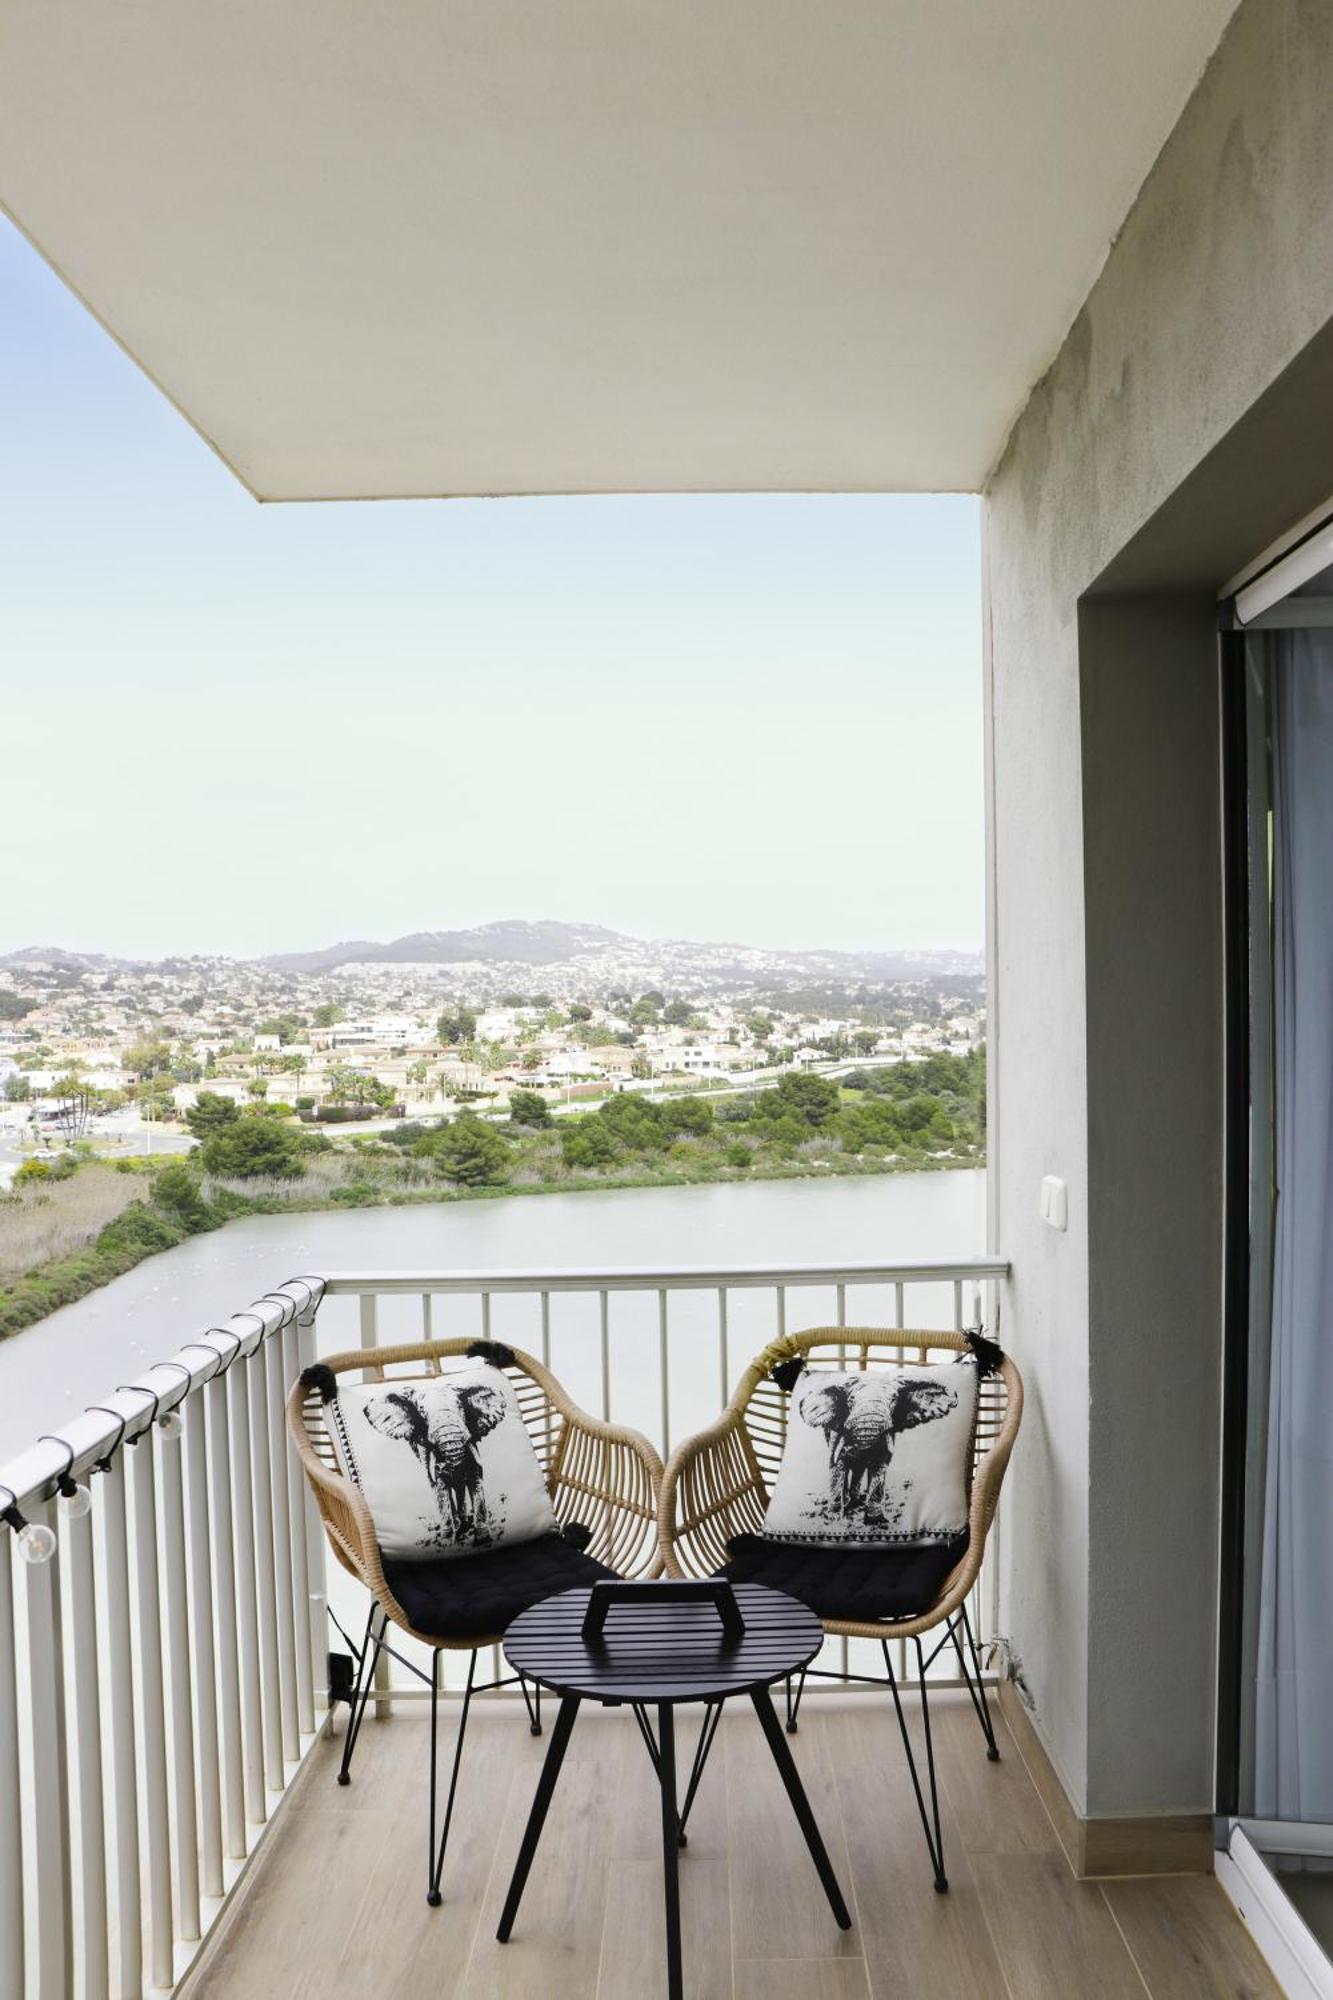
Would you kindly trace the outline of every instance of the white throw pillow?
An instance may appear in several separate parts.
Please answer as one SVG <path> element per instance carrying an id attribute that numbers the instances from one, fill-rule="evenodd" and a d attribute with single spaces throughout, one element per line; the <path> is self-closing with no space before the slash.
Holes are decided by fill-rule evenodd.
<path id="1" fill-rule="evenodd" d="M 510 1381 L 499 1368 L 472 1362 L 442 1376 L 340 1387 L 327 1408 L 336 1451 L 345 1475 L 359 1486 L 369 1508 L 382 1554 L 404 1558 L 460 1557 L 553 1532 L 558 1523 Z"/>
<path id="2" fill-rule="evenodd" d="M 784 1452 L 761 1533 L 769 1538 L 831 1547 L 917 1545 L 952 1539 L 967 1528 L 969 1472 L 977 1403 L 978 1368 L 970 1355 L 953 1364 L 847 1372 L 805 1369 L 792 1387 Z"/>

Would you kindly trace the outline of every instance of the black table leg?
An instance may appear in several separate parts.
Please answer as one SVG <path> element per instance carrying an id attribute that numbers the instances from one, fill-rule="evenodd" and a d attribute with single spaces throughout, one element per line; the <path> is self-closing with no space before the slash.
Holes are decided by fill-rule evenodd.
<path id="1" fill-rule="evenodd" d="M 751 1690 L 751 1698 L 836 1920 L 841 1929 L 850 1929 L 852 1921 L 844 1901 L 816 1821 L 801 1783 L 797 1769 L 777 1718 L 768 1687 L 756 1687 Z"/>
<path id="2" fill-rule="evenodd" d="M 683 1985 L 678 1870 L 680 1824 L 677 1807 L 674 1714 L 670 1703 L 660 1703 L 658 1709 L 658 1742 L 661 1801 L 668 1982 L 668 2000 L 683 2000 Z"/>
<path id="3" fill-rule="evenodd" d="M 563 1696 L 496 1935 L 499 1942 L 508 1942 L 572 1731 L 580 1703 L 579 1696 L 568 1694 Z"/>

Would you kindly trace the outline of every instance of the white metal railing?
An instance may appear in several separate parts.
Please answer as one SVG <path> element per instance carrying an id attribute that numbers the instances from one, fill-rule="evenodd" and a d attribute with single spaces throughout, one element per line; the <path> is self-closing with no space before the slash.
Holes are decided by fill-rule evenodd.
<path id="1" fill-rule="evenodd" d="M 777 1331 L 812 1324 L 881 1324 L 942 1329 L 995 1318 L 994 1285 L 1008 1270 L 1000 1259 L 946 1262 L 629 1270 L 344 1273 L 291 1280 L 115 1390 L 0 1470 L 0 1783 L 0 1997 L 126 1999 L 171 1986 L 187 1965 L 312 1741 L 323 1706 L 329 1587 L 353 1618 L 357 1586 L 325 1558 L 324 1543 L 283 1429 L 286 1388 L 319 1350 L 476 1333 L 537 1351 L 582 1403 L 646 1430 L 662 1449 L 715 1415 L 741 1368 Z M 975 1608 L 984 1635 L 994 1609 L 983 1596 Z M 380 1705 L 408 1693 L 384 1680 Z"/>

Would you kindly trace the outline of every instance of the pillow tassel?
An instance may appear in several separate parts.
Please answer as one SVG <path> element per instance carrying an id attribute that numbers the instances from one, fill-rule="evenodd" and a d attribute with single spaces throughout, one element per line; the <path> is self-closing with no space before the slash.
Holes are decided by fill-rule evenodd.
<path id="1" fill-rule="evenodd" d="M 998 1372 L 1003 1361 L 1003 1351 L 999 1344 L 986 1337 L 982 1328 L 978 1327 L 964 1329 L 964 1336 L 972 1355 L 976 1358 L 979 1378 L 984 1379 Z"/>
<path id="2" fill-rule="evenodd" d="M 806 1365 L 804 1357 L 799 1355 L 776 1363 L 771 1370 L 771 1378 L 782 1390 L 789 1392 L 793 1390 Z"/>
<path id="3" fill-rule="evenodd" d="M 326 1364 L 318 1363 L 305 1368 L 300 1377 L 300 1382 L 303 1389 L 310 1393 L 318 1393 L 324 1403 L 332 1401 L 337 1396 L 337 1386 L 335 1374 Z"/>
<path id="4" fill-rule="evenodd" d="M 468 1358 L 480 1360 L 500 1369 L 516 1366 L 516 1358 L 513 1350 L 503 1344 L 484 1340 L 474 1340 L 467 1349 Z"/>

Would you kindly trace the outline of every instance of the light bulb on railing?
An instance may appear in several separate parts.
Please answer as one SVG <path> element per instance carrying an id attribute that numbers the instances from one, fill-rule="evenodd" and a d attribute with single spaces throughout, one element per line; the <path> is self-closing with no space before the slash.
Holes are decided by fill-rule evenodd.
<path id="1" fill-rule="evenodd" d="M 63 1513 L 72 1520 L 84 1518 L 90 1513 L 92 1506 L 92 1496 L 90 1488 L 84 1484 L 66 1480 L 60 1486 L 60 1506 Z"/>
<path id="2" fill-rule="evenodd" d="M 184 1422 L 178 1411 L 172 1410 L 163 1415 L 159 1421 L 159 1430 L 164 1440 L 173 1442 L 180 1439 L 184 1431 Z"/>
<path id="3" fill-rule="evenodd" d="M 57 1538 L 54 1531 L 44 1523 L 26 1523 L 17 1533 L 17 1545 L 22 1559 L 30 1565 L 41 1565 L 50 1561 L 56 1552 Z"/>

